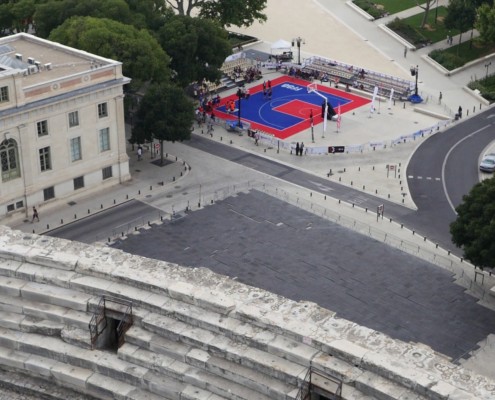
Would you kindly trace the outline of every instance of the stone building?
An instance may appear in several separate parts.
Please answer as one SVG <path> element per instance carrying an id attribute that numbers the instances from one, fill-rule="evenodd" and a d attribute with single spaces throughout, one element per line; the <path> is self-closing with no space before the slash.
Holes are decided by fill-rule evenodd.
<path id="1" fill-rule="evenodd" d="M 122 63 L 104 58 L 23 33 L 0 39 L 0 155 L 1 167 L 0 196 L 0 217 L 28 214 L 31 207 L 55 205 L 63 199 L 95 190 L 130 179 L 128 159 L 126 152 L 123 100 L 123 88 L 130 80 L 122 75 Z"/>

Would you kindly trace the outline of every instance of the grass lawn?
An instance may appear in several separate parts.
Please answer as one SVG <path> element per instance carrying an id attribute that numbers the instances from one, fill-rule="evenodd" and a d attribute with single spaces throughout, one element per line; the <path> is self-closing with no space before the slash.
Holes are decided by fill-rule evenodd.
<path id="1" fill-rule="evenodd" d="M 442 40 L 446 40 L 446 38 L 449 33 L 453 36 L 460 32 L 455 31 L 451 31 L 444 27 L 443 21 L 447 14 L 447 8 L 443 6 L 437 8 L 430 10 L 426 24 L 424 28 L 420 28 L 420 26 L 424 17 L 424 13 L 417 14 L 403 20 L 407 24 L 415 28 L 431 41 L 432 43 L 438 42 Z M 436 24 L 435 21 L 435 17 L 437 17 Z"/>
<path id="2" fill-rule="evenodd" d="M 467 40 L 459 45 L 455 45 L 442 50 L 435 50 L 430 53 L 429 56 L 447 69 L 452 70 L 457 68 L 469 62 L 495 52 L 495 46 L 481 46 L 475 41 L 471 44 L 469 39 L 470 35 L 467 33 L 462 36 Z"/>
<path id="3" fill-rule="evenodd" d="M 420 28 L 424 16 L 424 12 L 417 14 L 405 19 L 396 19 L 387 25 L 391 29 L 414 45 L 424 45 L 441 41 L 446 39 L 448 34 L 455 35 L 459 33 L 457 30 L 447 30 L 442 22 L 447 14 L 447 8 L 442 6 L 435 9 L 430 10 L 427 21 L 424 28 Z"/>
<path id="4" fill-rule="evenodd" d="M 378 7 L 378 8 L 382 8 L 386 10 L 390 14 L 394 14 L 417 6 L 416 0 L 376 0 L 375 3 Z M 425 3 L 425 0 L 422 0 L 418 3 L 422 4 Z"/>
<path id="5" fill-rule="evenodd" d="M 416 0 L 378 0 L 374 1 L 370 0 L 353 0 L 354 4 L 361 8 L 376 19 L 380 18 L 386 15 L 393 14 L 415 7 L 417 4 Z M 419 0 L 420 4 L 424 4 L 426 0 Z"/>

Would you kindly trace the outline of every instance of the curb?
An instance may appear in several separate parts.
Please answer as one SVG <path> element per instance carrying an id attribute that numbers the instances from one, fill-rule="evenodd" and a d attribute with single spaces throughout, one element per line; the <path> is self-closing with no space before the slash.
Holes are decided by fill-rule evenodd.
<path id="1" fill-rule="evenodd" d="M 365 11 L 353 3 L 353 1 L 349 0 L 350 1 L 346 1 L 346 5 L 353 9 L 356 12 L 362 16 L 369 21 L 374 21 L 375 19 L 375 18 Z"/>
<path id="2" fill-rule="evenodd" d="M 409 50 L 415 51 L 418 48 L 406 40 L 389 28 L 384 24 L 379 24 L 378 27 L 384 31 L 386 33 L 397 41 L 404 45 Z"/>

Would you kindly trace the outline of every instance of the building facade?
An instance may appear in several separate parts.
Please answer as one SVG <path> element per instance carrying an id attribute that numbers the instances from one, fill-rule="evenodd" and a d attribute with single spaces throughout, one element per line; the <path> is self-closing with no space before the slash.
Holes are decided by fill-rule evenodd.
<path id="1" fill-rule="evenodd" d="M 0 156 L 1 168 L 0 191 L 0 218 L 28 213 L 32 207 L 54 206 L 72 196 L 86 194 L 130 179 L 125 133 L 123 98 L 123 86 L 131 81 L 122 75 L 122 63 L 104 58 L 26 34 L 21 33 L 0 39 Z"/>

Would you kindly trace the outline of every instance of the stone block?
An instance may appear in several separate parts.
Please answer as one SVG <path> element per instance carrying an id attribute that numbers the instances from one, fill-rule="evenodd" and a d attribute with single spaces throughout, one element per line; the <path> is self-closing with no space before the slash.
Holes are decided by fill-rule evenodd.
<path id="1" fill-rule="evenodd" d="M 345 339 L 341 339 L 339 340 L 333 340 L 323 347 L 323 351 L 341 359 L 350 363 L 356 366 L 360 366 L 363 358 L 369 351 L 369 350 L 350 341 Z"/>
<path id="2" fill-rule="evenodd" d="M 138 389 L 136 388 L 131 392 L 126 394 L 126 397 L 121 400 L 163 400 L 163 397 L 149 392 L 142 389 Z"/>
<path id="3" fill-rule="evenodd" d="M 15 368 L 20 370 L 24 370 L 24 364 L 29 357 L 29 354 L 28 354 L 10 349 L 4 347 L 0 347 L 0 365 Z"/>
<path id="4" fill-rule="evenodd" d="M 4 328 L 0 328 L 0 346 L 10 349 L 17 350 L 19 349 L 18 342 L 24 335 L 25 334 L 21 333 Z"/>
<path id="5" fill-rule="evenodd" d="M 63 341 L 69 344 L 85 349 L 91 349 L 92 347 L 90 333 L 88 329 L 82 329 L 68 326 L 64 326 L 60 332 L 60 336 Z"/>
<path id="6" fill-rule="evenodd" d="M 187 385 L 182 391 L 180 399 L 183 400 L 211 400 L 212 393 L 206 390 L 198 388 L 198 387 L 190 385 Z"/>
<path id="7" fill-rule="evenodd" d="M 23 302 L 21 298 L 19 297 L 13 297 L 0 295 L 0 311 L 17 314 L 23 314 Z"/>
<path id="8" fill-rule="evenodd" d="M 18 297 L 21 295 L 21 288 L 25 286 L 26 282 L 23 280 L 18 279 L 10 276 L 6 277 L 4 276 L 0 276 L 0 292 L 3 296 Z"/>
<path id="9" fill-rule="evenodd" d="M 184 362 L 186 355 L 190 350 L 190 346 L 180 342 L 170 340 L 161 336 L 158 334 L 152 333 L 141 328 L 134 326 L 133 325 L 126 334 L 126 341 L 139 346 L 144 349 L 149 349 L 151 352 L 161 354 L 175 359 Z"/>
<path id="10" fill-rule="evenodd" d="M 47 378 L 52 378 L 51 369 L 58 361 L 48 358 L 40 356 L 34 354 L 30 354 L 28 358 L 24 363 L 24 369 L 37 375 Z"/>
<path id="11" fill-rule="evenodd" d="M 74 271 L 76 267 L 79 257 L 71 254 L 59 252 L 49 251 L 45 249 L 41 249 L 32 247 L 24 259 L 28 262 L 39 265 L 63 270 Z"/>
<path id="12" fill-rule="evenodd" d="M 355 382 L 355 387 L 362 392 L 372 397 L 374 397 L 380 400 L 396 400 L 403 396 L 412 394 L 404 387 L 389 380 L 368 371 L 360 375 Z"/>
<path id="13" fill-rule="evenodd" d="M 180 400 L 180 395 L 186 386 L 187 385 L 183 383 L 157 373 L 150 371 L 143 377 L 143 382 L 147 385 L 147 389 L 151 392 L 162 396 L 168 399 L 173 400 Z"/>
<path id="14" fill-rule="evenodd" d="M 93 371 L 83 368 L 78 367 L 61 362 L 57 362 L 50 369 L 52 377 L 63 386 L 68 386 L 77 390 L 83 390 L 86 388 L 87 380 L 93 375 Z"/>
<path id="15" fill-rule="evenodd" d="M 107 294 L 107 289 L 114 283 L 108 280 L 96 277 L 90 276 L 77 276 L 70 280 L 70 287 L 74 289 L 100 296 L 100 295 Z"/>
<path id="16" fill-rule="evenodd" d="M 309 366 L 311 359 L 320 351 L 313 347 L 293 340 L 280 335 L 277 335 L 273 340 L 267 343 L 267 351 L 270 353 L 305 366 Z"/>
<path id="17" fill-rule="evenodd" d="M 56 322 L 43 319 L 43 320 L 27 316 L 25 317 L 20 325 L 20 330 L 24 332 L 30 333 L 34 333 L 49 336 L 60 336 L 61 332 L 65 325 L 61 323 Z"/>
<path id="18" fill-rule="evenodd" d="M 1 249 L 0 252 L 0 275 L 3 276 L 8 277 L 12 277 L 16 276 L 17 269 L 22 265 L 22 261 L 12 260 L 14 259 L 8 259 L 4 258 L 1 254 Z"/>
<path id="19" fill-rule="evenodd" d="M 347 362 L 337 357 L 321 352 L 312 359 L 311 365 L 341 380 L 346 383 L 352 383 L 363 371 L 348 362 Z"/>
<path id="20" fill-rule="evenodd" d="M 132 385 L 111 378 L 107 376 L 102 375 L 98 373 L 92 373 L 87 379 L 86 384 L 86 388 L 91 392 L 95 394 L 97 398 L 120 399 L 127 399 L 129 395 L 134 392 L 136 388 Z"/>
<path id="21" fill-rule="evenodd" d="M 184 282 L 177 282 L 170 285 L 168 289 L 169 296 L 174 299 L 190 304 L 194 304 L 195 300 L 194 299 L 194 294 L 196 290 L 197 292 L 197 287 L 188 283 Z"/>
<path id="22" fill-rule="evenodd" d="M 93 369 L 105 376 L 133 385 L 139 385 L 143 378 L 148 373 L 149 369 L 118 358 L 113 353 L 103 352 L 99 352 L 98 358 L 94 363 Z"/>
<path id="23" fill-rule="evenodd" d="M 13 330 L 20 330 L 22 321 L 25 319 L 25 316 L 21 314 L 9 312 L 0 311 L 0 327 Z"/>
<path id="24" fill-rule="evenodd" d="M 51 285 L 29 282 L 24 285 L 21 290 L 21 296 L 26 299 L 31 301 L 45 303 L 59 306 L 75 310 L 86 312 L 88 308 L 88 301 L 94 296 L 83 293 Z"/>
<path id="25" fill-rule="evenodd" d="M 16 276 L 27 281 L 50 284 L 61 287 L 68 288 L 71 280 L 75 277 L 79 276 L 76 272 L 46 267 L 31 263 L 25 262 L 19 266 L 16 272 Z"/>
<path id="26" fill-rule="evenodd" d="M 59 306 L 42 303 L 37 303 L 25 300 L 23 303 L 23 312 L 25 315 L 29 315 L 36 318 L 45 319 L 78 327 L 86 330 L 91 319 L 91 315 L 83 312 L 72 310 Z"/>
<path id="27" fill-rule="evenodd" d="M 222 292 L 205 288 L 198 290 L 194 291 L 195 295 L 194 300 L 196 305 L 202 308 L 218 313 L 222 315 L 228 315 L 235 307 L 235 303 L 231 297 L 227 296 Z"/>

